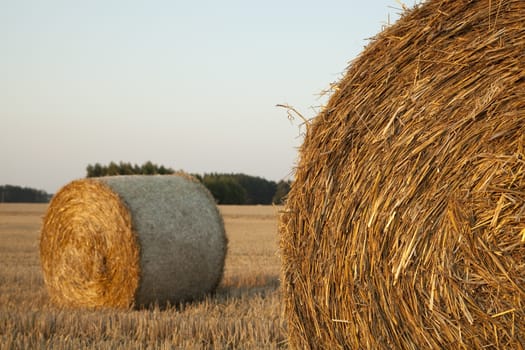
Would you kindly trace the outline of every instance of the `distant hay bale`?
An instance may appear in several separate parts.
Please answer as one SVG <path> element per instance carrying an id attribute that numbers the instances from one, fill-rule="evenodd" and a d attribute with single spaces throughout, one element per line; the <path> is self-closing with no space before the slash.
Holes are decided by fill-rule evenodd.
<path id="1" fill-rule="evenodd" d="M 41 234 L 40 254 L 44 280 L 52 300 L 59 305 L 95 307 L 103 306 L 114 307 L 142 306 L 152 303 L 176 303 L 201 297 L 215 289 L 222 276 L 227 243 L 222 219 L 213 199 L 205 187 L 188 175 L 180 174 L 163 176 L 118 176 L 74 181 L 62 188 L 53 198 L 46 213 Z"/>
<path id="2" fill-rule="evenodd" d="M 308 126 L 293 184 L 280 224 L 283 267 L 283 291 L 291 348 L 354 349 L 439 349 L 525 348 L 525 9 L 525 0 L 427 1 L 403 15 L 400 20 L 376 36 L 349 68 L 324 109 Z"/>

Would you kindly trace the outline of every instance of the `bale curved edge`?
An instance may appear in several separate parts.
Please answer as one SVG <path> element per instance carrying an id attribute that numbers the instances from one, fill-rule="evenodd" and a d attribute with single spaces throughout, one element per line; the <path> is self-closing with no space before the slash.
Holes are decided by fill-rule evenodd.
<path id="1" fill-rule="evenodd" d="M 164 176 L 122 176 L 77 180 L 63 187 L 53 198 L 46 213 L 41 234 L 40 246 L 41 264 L 45 282 L 51 298 L 56 304 L 77 307 L 113 307 L 146 306 L 152 303 L 164 304 L 168 302 L 172 304 L 199 298 L 215 290 L 222 277 L 227 244 L 222 218 L 213 198 L 204 186 L 187 174 Z"/>
<path id="2" fill-rule="evenodd" d="M 525 341 L 525 81 L 525 2 L 513 0 L 499 1 L 436 0 L 427 2 L 407 12 L 394 24 L 376 36 L 357 59 L 352 62 L 326 106 L 308 127 L 295 176 L 280 223 L 280 246 L 283 265 L 283 294 L 291 347 L 315 349 L 344 348 L 364 349 L 479 348 L 521 348 Z"/>

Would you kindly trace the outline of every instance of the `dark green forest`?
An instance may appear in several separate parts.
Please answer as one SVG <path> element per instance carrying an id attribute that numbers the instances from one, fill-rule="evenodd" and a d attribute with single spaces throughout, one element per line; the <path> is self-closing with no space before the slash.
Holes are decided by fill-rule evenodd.
<path id="1" fill-rule="evenodd" d="M 122 162 L 117 163 L 111 162 L 107 165 L 102 165 L 98 163 L 92 165 L 88 165 L 86 169 L 86 177 L 116 176 L 117 175 L 150 175 L 161 174 L 159 175 L 172 174 L 175 172 L 172 168 L 167 168 L 163 166 L 159 166 L 149 161 L 141 165 Z"/>
<path id="2" fill-rule="evenodd" d="M 210 173 L 208 174 L 191 174 L 205 185 L 214 197 L 218 204 L 282 204 L 290 188 L 291 181 L 280 181 L 277 183 L 260 177 L 243 174 Z M 141 165 L 122 162 L 117 163 L 111 162 L 107 165 L 96 164 L 87 166 L 86 171 L 86 177 L 93 177 L 140 174 L 150 175 L 161 174 L 172 174 L 176 172 L 173 169 L 158 165 L 149 161 Z"/>
<path id="3" fill-rule="evenodd" d="M 290 188 L 290 181 L 281 181 L 277 183 L 263 178 L 244 174 L 230 174 L 212 173 L 203 175 L 191 174 L 197 178 L 205 185 L 215 198 L 219 204 L 282 204 Z"/>
<path id="4" fill-rule="evenodd" d="M 2 185 L 0 188 L 0 202 L 19 203 L 44 203 L 49 201 L 52 196 L 44 191 L 26 187 L 15 186 L 9 185 Z"/>
<path id="5" fill-rule="evenodd" d="M 206 173 L 204 174 L 190 174 L 200 181 L 211 193 L 218 204 L 241 204 L 253 205 L 282 204 L 290 189 L 291 181 L 270 181 L 261 177 L 235 173 Z M 141 165 L 122 162 L 117 163 L 111 162 L 107 165 L 102 165 L 98 163 L 86 166 L 86 177 L 90 178 L 95 177 L 123 175 L 136 175 L 175 174 L 175 169 L 157 165 L 149 161 Z M 26 187 L 3 185 L 0 189 L 0 202 L 23 203 L 48 203 L 52 196 L 44 191 Z"/>

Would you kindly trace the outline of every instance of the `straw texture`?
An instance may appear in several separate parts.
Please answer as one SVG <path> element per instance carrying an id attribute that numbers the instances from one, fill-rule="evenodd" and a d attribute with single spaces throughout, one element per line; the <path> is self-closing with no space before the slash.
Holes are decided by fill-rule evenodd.
<path id="1" fill-rule="evenodd" d="M 80 180 L 74 181 L 62 188 L 53 198 L 45 216 L 41 234 L 40 247 L 41 263 L 45 282 L 52 300 L 59 305 L 94 307 L 104 306 L 115 307 L 141 306 L 153 303 L 176 303 L 201 297 L 215 289 L 222 276 L 227 245 L 222 218 L 211 195 L 199 182 L 184 174 L 170 176 L 122 176 Z"/>
<path id="2" fill-rule="evenodd" d="M 520 0 L 441 1 L 427 2 L 405 13 L 399 21 L 376 36 L 349 68 L 324 109 L 308 126 L 293 184 L 280 224 L 283 267 L 283 289 L 291 348 L 418 349 L 430 348 L 469 349 L 521 349 L 525 347 L 525 36 L 525 2 Z"/>

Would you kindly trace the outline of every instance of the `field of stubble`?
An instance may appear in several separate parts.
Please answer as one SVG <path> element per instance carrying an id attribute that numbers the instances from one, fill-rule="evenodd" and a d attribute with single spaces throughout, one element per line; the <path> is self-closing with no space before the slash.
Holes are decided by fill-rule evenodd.
<path id="1" fill-rule="evenodd" d="M 285 325 L 282 315 L 282 306 L 279 288 L 279 268 L 277 222 L 278 207 L 266 206 L 220 206 L 229 242 L 229 251 L 226 259 L 224 278 L 215 295 L 208 297 L 202 301 L 161 309 L 157 307 L 141 310 L 107 310 L 63 309 L 50 303 L 44 286 L 39 262 L 38 241 L 41 222 L 47 206 L 42 204 L 0 204 L 0 349 L 265 349 L 286 348 Z"/>

